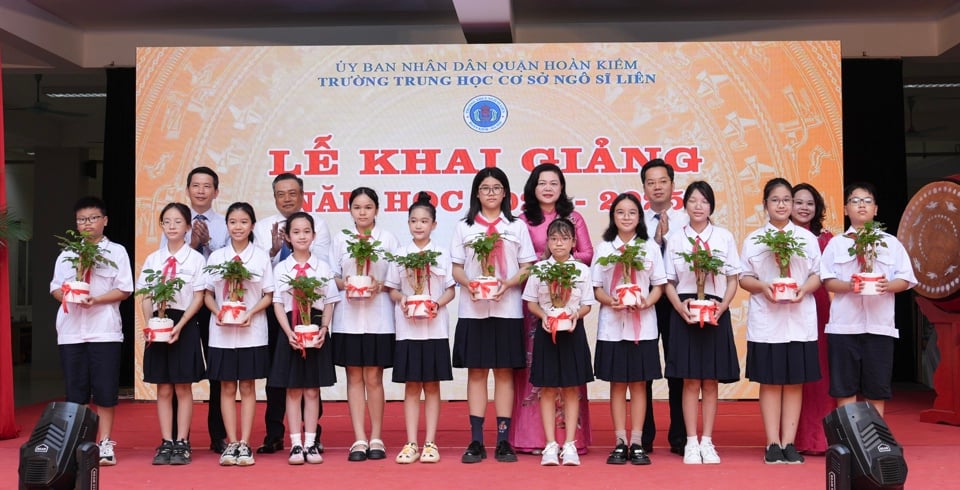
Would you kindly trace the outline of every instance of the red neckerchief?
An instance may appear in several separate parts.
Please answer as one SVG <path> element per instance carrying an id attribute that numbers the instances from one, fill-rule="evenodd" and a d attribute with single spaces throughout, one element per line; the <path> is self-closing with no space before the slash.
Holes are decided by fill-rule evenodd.
<path id="1" fill-rule="evenodd" d="M 498 240 L 494 246 L 489 258 L 493 260 L 495 272 L 497 268 L 501 274 L 506 274 L 506 259 L 504 252 L 502 240 Z M 474 220 L 479 224 L 487 227 L 486 232 L 486 236 L 490 236 L 499 232 L 495 226 L 503 220 L 499 217 L 493 221 L 487 221 L 482 215 L 478 213 Z"/>

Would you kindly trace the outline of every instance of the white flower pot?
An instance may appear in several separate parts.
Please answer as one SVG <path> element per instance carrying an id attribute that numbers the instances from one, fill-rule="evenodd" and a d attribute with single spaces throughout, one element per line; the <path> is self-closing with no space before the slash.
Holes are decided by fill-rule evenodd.
<path id="1" fill-rule="evenodd" d="M 499 286 L 499 282 L 496 277 L 486 276 L 480 276 L 470 282 L 470 286 L 475 290 L 474 295 L 474 299 L 481 300 L 490 300 L 496 292 Z"/>
<path id="2" fill-rule="evenodd" d="M 172 332 L 174 324 L 173 320 L 169 318 L 163 318 L 153 317 L 148 320 L 147 328 L 144 331 L 145 341 L 153 342 L 167 343 L 172 337 Z"/>
<path id="3" fill-rule="evenodd" d="M 306 348 L 313 348 L 318 346 L 320 341 L 320 335 L 319 337 L 320 327 L 317 325 L 311 324 L 309 325 L 298 325 L 294 326 L 294 332 L 299 342 Z"/>
<path id="4" fill-rule="evenodd" d="M 635 284 L 622 284 L 614 287 L 614 296 L 617 298 L 619 303 L 624 306 L 638 306 L 642 301 L 642 295 L 639 286 Z"/>
<path id="5" fill-rule="evenodd" d="M 433 303 L 429 295 L 422 294 L 408 296 L 406 300 L 406 315 L 411 318 L 420 319 L 427 319 L 431 318 L 431 314 Z"/>
<path id="6" fill-rule="evenodd" d="M 785 278 L 781 277 L 772 281 L 774 292 L 774 299 L 778 302 L 792 302 L 796 297 L 798 288 L 798 284 L 796 280 L 792 278 Z"/>
<path id="7" fill-rule="evenodd" d="M 82 302 L 85 299 L 89 297 L 90 288 L 90 284 L 84 281 L 69 281 L 65 283 L 63 298 L 65 302 L 77 304 Z"/>
<path id="8" fill-rule="evenodd" d="M 242 302 L 226 301 L 221 306 L 220 315 L 221 313 L 220 323 L 226 325 L 238 325 L 242 323 L 242 318 L 246 310 L 246 304 Z"/>
<path id="9" fill-rule="evenodd" d="M 346 279 L 346 294 L 348 298 L 357 299 L 370 298 L 373 294 L 373 279 L 371 276 L 363 275 L 354 275 L 356 276 L 351 276 Z"/>
<path id="10" fill-rule="evenodd" d="M 546 311 L 548 319 L 548 323 L 556 323 L 556 331 L 571 331 L 575 327 L 570 314 L 565 308 L 549 307 Z"/>
<path id="11" fill-rule="evenodd" d="M 708 310 L 715 304 L 710 300 L 691 300 L 688 304 L 688 308 L 693 315 L 699 319 L 702 318 L 704 322 L 708 322 L 712 317 L 709 312 L 701 313 L 702 310 Z"/>
<path id="12" fill-rule="evenodd" d="M 852 275 L 855 281 L 859 282 L 859 295 L 876 295 L 880 294 L 877 290 L 877 283 L 883 275 L 880 273 L 870 273 L 863 272 Z"/>

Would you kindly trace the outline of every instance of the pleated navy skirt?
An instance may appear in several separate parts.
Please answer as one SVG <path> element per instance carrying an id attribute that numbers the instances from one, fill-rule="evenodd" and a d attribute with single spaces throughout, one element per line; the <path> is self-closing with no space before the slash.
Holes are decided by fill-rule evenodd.
<path id="1" fill-rule="evenodd" d="M 670 309 L 670 341 L 669 350 L 666 354 L 666 363 L 665 376 L 669 378 L 696 379 L 706 379 L 717 380 L 721 383 L 732 383 L 740 380 L 740 370 L 729 310 L 724 312 L 717 321 L 717 326 L 705 323 L 701 329 L 699 323 L 691 324 L 687 323 L 674 308 Z M 693 294 L 680 295 L 681 301 L 697 296 Z M 710 297 L 709 298 L 720 302 L 720 298 Z"/>
<path id="2" fill-rule="evenodd" d="M 254 347 L 238 348 L 227 348 L 209 347 L 208 379 L 215 381 L 229 381 L 252 380 L 266 378 L 270 371 L 269 349 L 267 345 Z"/>
<path id="3" fill-rule="evenodd" d="M 315 388 L 333 386 L 336 382 L 336 376 L 332 353 L 333 349 L 329 333 L 320 348 L 307 348 L 302 351 L 294 349 L 290 344 L 286 335 L 281 327 L 278 332 L 271 370 L 267 380 L 267 386 L 282 388 Z M 288 321 L 292 322 L 292 312 L 287 312 Z"/>
<path id="4" fill-rule="evenodd" d="M 816 341 L 804 342 L 772 343 L 748 342 L 746 373 L 747 378 L 755 382 L 774 385 L 799 384 L 819 380 L 821 376 L 818 357 L 818 347 Z"/>
<path id="5" fill-rule="evenodd" d="M 523 318 L 489 318 L 481 319 L 459 318 L 456 329 L 453 351 L 453 368 L 507 368 L 518 369 L 526 367 L 526 359 L 524 348 Z"/>
<path id="6" fill-rule="evenodd" d="M 536 328 L 534 332 L 533 354 L 530 370 L 530 384 L 537 387 L 570 387 L 579 386 L 594 380 L 591 356 L 582 319 L 577 321 L 576 328 L 570 332 L 556 332 L 556 344 L 550 333 L 541 328 Z"/>
<path id="7" fill-rule="evenodd" d="M 424 382 L 447 381 L 453 379 L 450 352 L 450 347 L 448 339 L 428 339 L 426 340 L 402 340 L 396 342 L 392 379 L 393 382 L 401 383 L 410 382 Z"/>
<path id="8" fill-rule="evenodd" d="M 655 380 L 663 377 L 657 338 L 636 342 L 629 340 L 615 341 L 597 341 L 595 354 L 594 367 L 597 378 L 610 382 L 626 383 Z"/>
<path id="9" fill-rule="evenodd" d="M 204 379 L 206 371 L 203 358 L 199 327 L 194 317 L 184 325 L 180 332 L 177 342 L 171 344 L 164 342 L 152 342 L 146 346 L 143 356 L 143 381 L 147 383 L 162 384 L 176 384 L 193 383 Z M 165 314 L 177 325 L 185 312 L 181 310 L 168 309 Z"/>
<path id="10" fill-rule="evenodd" d="M 394 362 L 395 334 L 356 334 L 334 333 L 332 338 L 333 342 L 333 358 L 336 365 L 346 367 L 379 367 L 388 368 L 392 366 Z"/>

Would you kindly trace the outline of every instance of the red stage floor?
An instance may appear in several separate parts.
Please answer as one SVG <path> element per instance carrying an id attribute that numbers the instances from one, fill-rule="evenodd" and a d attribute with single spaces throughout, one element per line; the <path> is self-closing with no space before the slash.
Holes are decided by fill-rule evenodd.
<path id="1" fill-rule="evenodd" d="M 286 464 L 286 454 L 259 455 L 253 467 L 218 467 L 218 456 L 206 449 L 209 444 L 205 428 L 207 404 L 197 404 L 192 428 L 195 450 L 193 464 L 177 467 L 150 465 L 159 437 L 153 402 L 123 402 L 119 408 L 115 434 L 118 465 L 101 471 L 102 488 L 137 488 L 158 485 L 181 489 L 202 488 L 223 490 L 297 485 L 304 487 L 335 485 L 355 487 L 462 488 L 479 485 L 495 488 L 622 488 L 627 487 L 707 489 L 714 488 L 824 488 L 824 457 L 808 457 L 805 465 L 763 465 L 762 460 L 763 434 L 757 401 L 721 402 L 714 439 L 724 463 L 719 465 L 688 466 L 666 449 L 663 433 L 659 434 L 651 466 L 643 467 L 605 465 L 612 433 L 607 402 L 591 403 L 595 446 L 582 459 L 581 467 L 539 467 L 539 456 L 521 455 L 518 464 L 502 464 L 489 459 L 477 465 L 462 465 L 458 459 L 469 438 L 465 402 L 444 402 L 438 439 L 442 459 L 439 464 L 397 465 L 392 459 L 404 442 L 402 403 L 390 402 L 386 411 L 388 460 L 351 463 L 346 460 L 347 448 L 353 439 L 345 402 L 325 403 L 323 442 L 327 449 L 323 465 L 292 467 Z M 960 488 L 960 475 L 956 460 L 960 428 L 919 422 L 918 413 L 933 403 L 931 392 L 899 392 L 888 406 L 886 420 L 904 449 L 909 469 L 907 488 Z M 19 447 L 27 439 L 45 404 L 18 408 L 17 421 L 23 427 L 20 438 L 0 442 L 0 488 L 16 488 Z M 667 423 L 667 402 L 654 402 L 658 422 Z M 259 406 L 254 441 L 261 441 L 263 403 Z M 487 442 L 495 440 L 491 422 Z"/>

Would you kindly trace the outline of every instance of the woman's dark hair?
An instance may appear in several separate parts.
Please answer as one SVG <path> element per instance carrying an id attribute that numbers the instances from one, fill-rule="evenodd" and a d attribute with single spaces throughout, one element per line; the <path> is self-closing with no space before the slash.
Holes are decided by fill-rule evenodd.
<path id="1" fill-rule="evenodd" d="M 427 210 L 433 221 L 436 221 L 436 207 L 432 204 L 430 195 L 424 191 L 419 191 L 416 197 L 416 201 L 409 207 L 408 216 L 417 208 L 423 208 Z"/>
<path id="2" fill-rule="evenodd" d="M 536 166 L 531 173 L 524 186 L 523 195 L 524 202 L 521 208 L 529 224 L 535 226 L 543 223 L 544 219 L 543 213 L 539 202 L 536 197 L 536 189 L 541 175 L 545 172 L 552 172 L 556 174 L 560 182 L 560 194 L 556 203 L 556 212 L 558 218 L 565 218 L 571 214 L 574 209 L 574 205 L 571 199 L 567 196 L 565 178 L 561 170 L 557 165 L 550 163 L 544 163 Z"/>
<path id="3" fill-rule="evenodd" d="M 511 204 L 512 197 L 510 191 L 509 181 L 505 173 L 500 169 L 496 167 L 486 167 L 477 172 L 472 182 L 470 198 L 470 205 L 467 213 L 464 219 L 468 225 L 473 225 L 477 214 L 481 211 L 481 206 L 479 200 L 479 188 L 482 181 L 487 178 L 491 177 L 497 180 L 503 188 L 503 197 L 500 207 L 501 212 L 509 222 L 513 222 L 516 218 L 511 213 Z"/>
<path id="4" fill-rule="evenodd" d="M 807 183 L 801 183 L 796 185 L 792 188 L 792 192 L 795 197 L 798 192 L 802 190 L 806 190 L 813 196 L 814 206 L 815 207 L 813 215 L 809 225 L 811 231 L 814 235 L 819 236 L 823 229 L 823 222 L 825 218 L 825 202 L 822 196 L 815 187 Z"/>
<path id="5" fill-rule="evenodd" d="M 348 201 L 348 205 L 352 206 L 352 204 L 357 197 L 364 195 L 368 197 L 372 200 L 374 204 L 376 209 L 379 209 L 379 200 L 376 191 L 368 187 L 359 187 L 354 189 L 351 193 Z"/>
<path id="6" fill-rule="evenodd" d="M 708 201 L 711 216 L 715 209 L 715 195 L 711 186 L 705 181 L 699 180 L 701 181 L 694 181 L 687 186 L 683 197 L 683 203 L 685 207 L 692 194 L 692 191 L 697 191 Z"/>
<path id="7" fill-rule="evenodd" d="M 571 237 L 575 239 L 576 235 L 574 224 L 569 219 L 563 218 L 557 218 L 548 225 L 547 232 L 547 237 L 557 233 L 564 237 Z"/>
<path id="8" fill-rule="evenodd" d="M 300 218 L 306 219 L 309 223 L 312 230 L 314 229 L 315 225 L 313 217 L 309 213 L 300 211 L 301 212 L 296 212 L 287 217 L 285 224 L 285 230 L 290 231 L 291 227 L 294 220 Z"/>
<path id="9" fill-rule="evenodd" d="M 790 183 L 786 179 L 779 177 L 768 180 L 764 187 L 763 194 L 763 198 L 764 204 L 771 193 L 778 187 L 782 186 L 787 188 L 787 190 L 791 192 L 791 198 L 792 196 L 792 187 Z"/>
<path id="10" fill-rule="evenodd" d="M 870 194 L 874 200 L 874 204 L 877 204 L 877 189 L 872 183 L 860 181 L 852 183 L 844 187 L 844 204 L 849 199 L 855 190 L 860 189 Z"/>
<path id="11" fill-rule="evenodd" d="M 170 202 L 162 208 L 160 215 L 160 221 L 162 225 L 164 214 L 169 210 L 173 209 L 179 212 L 189 226 L 192 220 L 191 216 L 191 212 L 188 206 L 182 203 L 178 202 Z"/>
<path id="12" fill-rule="evenodd" d="M 621 193 L 611 202 L 609 213 L 609 223 L 608 227 L 604 232 L 602 236 L 604 241 L 612 242 L 617 237 L 619 232 L 615 222 L 615 213 L 617 205 L 625 200 L 629 200 L 635 204 L 638 210 L 638 223 L 636 229 L 636 236 L 642 240 L 648 240 L 648 235 L 645 223 L 643 209 L 639 199 L 633 193 Z"/>
<path id="13" fill-rule="evenodd" d="M 247 214 L 250 218 L 252 226 L 256 224 L 256 216 L 253 208 L 248 202 L 233 202 L 228 208 L 225 214 L 225 219 L 228 221 L 231 214 L 236 211 L 241 211 Z M 255 237 L 252 228 L 248 237 L 250 242 L 253 242 Z"/>

